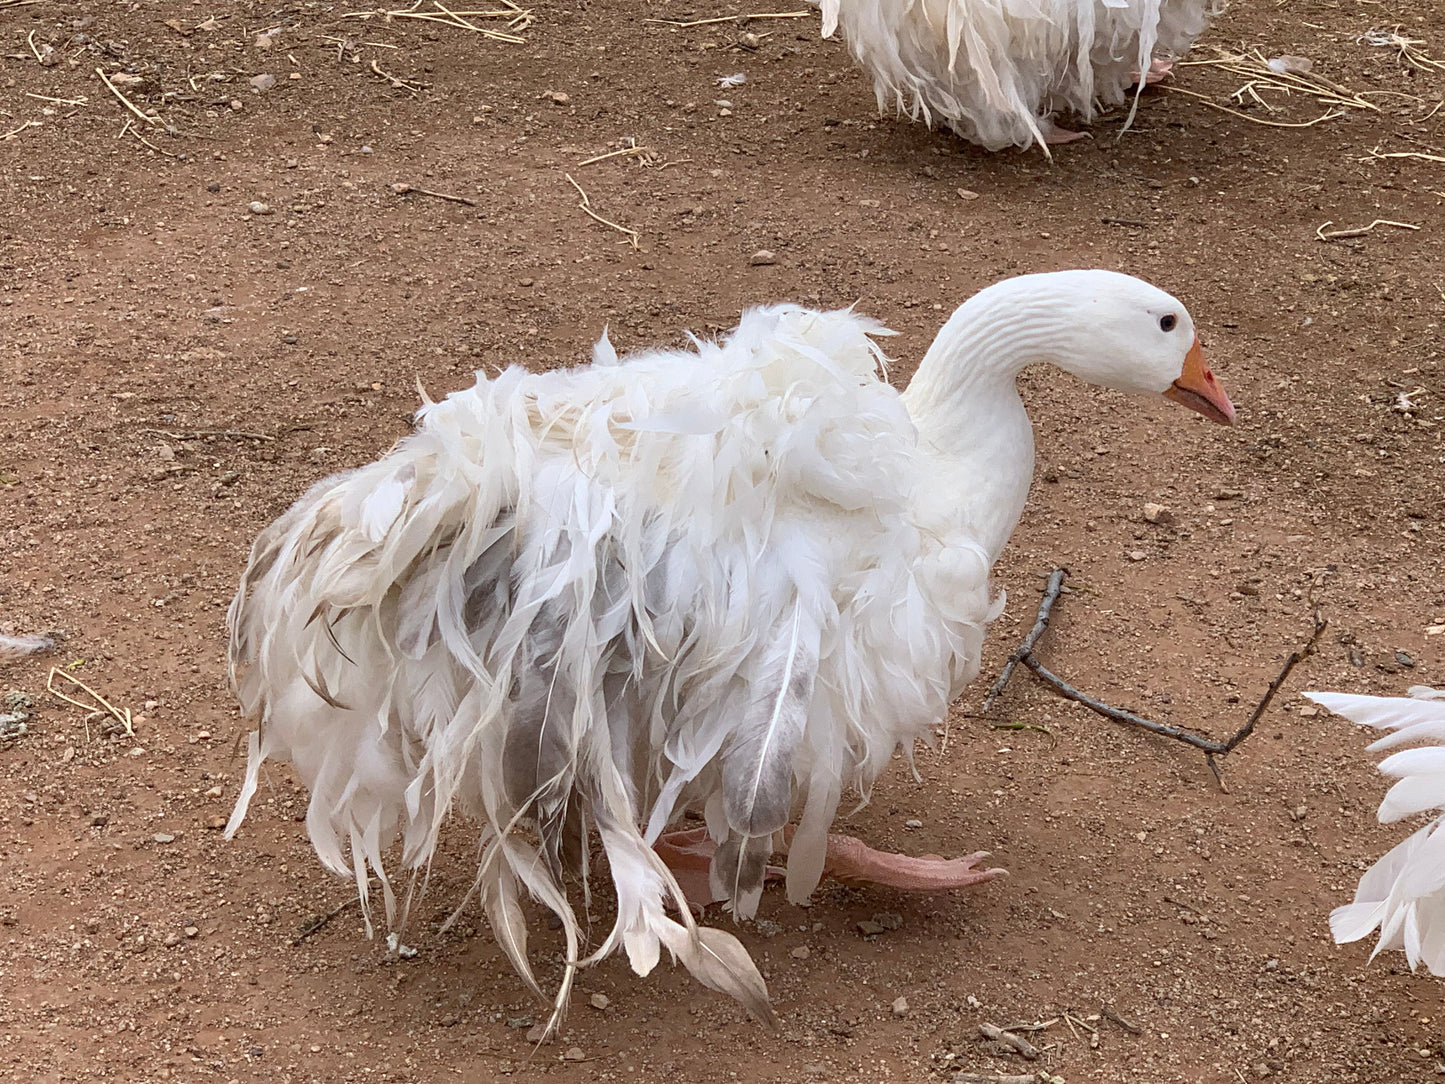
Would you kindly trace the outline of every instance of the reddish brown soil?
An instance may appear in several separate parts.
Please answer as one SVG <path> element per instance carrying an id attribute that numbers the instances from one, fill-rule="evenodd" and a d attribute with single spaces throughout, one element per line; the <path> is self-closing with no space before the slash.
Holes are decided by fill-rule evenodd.
<path id="1" fill-rule="evenodd" d="M 1260 126 L 1181 95 L 1152 93 L 1122 140 L 1115 119 L 1047 164 L 1037 153 L 991 155 L 875 113 L 871 92 L 839 44 L 818 40 L 816 18 L 673 30 L 644 19 L 727 13 L 727 8 L 543 2 L 519 45 L 427 23 L 362 24 L 337 3 L 41 2 L 0 4 L 0 134 L 37 120 L 0 144 L 0 629 L 68 631 L 58 662 L 136 714 L 134 740 L 43 694 L 48 659 L 10 667 L 3 679 L 40 702 L 27 734 L 0 747 L 0 1076 L 13 1080 L 346 1081 L 492 1080 L 869 1081 L 944 1079 L 954 1068 L 1021 1073 L 1041 1065 L 1070 1082 L 1404 1081 L 1433 1077 L 1444 1058 L 1437 981 L 1329 940 L 1325 917 L 1404 828 L 1373 823 L 1382 784 L 1355 728 L 1305 708 L 1301 688 L 1394 692 L 1445 674 L 1445 564 L 1441 552 L 1445 167 L 1426 159 L 1369 160 L 1370 150 L 1442 153 L 1445 73 L 1413 73 L 1358 34 L 1403 20 L 1445 57 L 1445 7 L 1240 2 L 1208 39 L 1303 55 L 1380 106 L 1298 129 Z M 253 534 L 324 472 L 373 458 L 406 430 L 418 376 L 434 394 L 465 384 L 476 366 L 575 364 L 605 323 L 622 349 L 730 326 L 743 306 L 786 299 L 861 306 L 896 327 L 901 382 L 951 307 L 999 275 L 1074 265 L 1127 268 L 1185 297 L 1242 418 L 1216 428 L 1165 403 L 1126 402 L 1041 371 L 1027 381 L 1042 452 L 1034 500 L 998 573 L 1012 600 L 989 645 L 989 673 L 1030 623 L 1042 574 L 1067 563 L 1075 583 L 1042 652 L 1092 693 L 1218 735 L 1238 726 L 1321 606 L 1332 627 L 1215 785 L 1199 754 L 1068 706 L 1020 675 L 991 719 L 1048 728 L 1004 732 L 959 712 L 945 752 L 920 756 L 921 784 L 896 770 L 847 826 L 876 845 L 952 854 L 987 846 L 1013 876 L 954 899 L 916 899 L 832 887 L 801 911 L 772 893 L 742 937 L 767 975 L 783 1025 L 775 1038 L 674 968 L 637 980 L 619 958 L 584 974 L 561 1042 L 532 1050 L 526 1025 L 543 1018 L 476 918 L 443 936 L 434 927 L 469 877 L 465 830 L 438 867 L 409 962 L 362 938 L 354 908 L 296 945 L 297 927 L 352 892 L 319 869 L 299 823 L 305 795 L 276 769 L 235 842 L 213 830 L 236 796 L 244 729 L 225 686 L 223 613 Z M 1037 1064 L 980 1045 L 977 1025 L 1051 1020 Z M 94 68 L 140 74 L 128 96 L 166 120 L 134 135 Z M 1241 77 L 1185 66 L 1176 84 L 1225 102 Z M 602 214 L 640 232 L 640 249 L 583 216 L 568 171 Z M 1324 243 L 1315 229 L 1362 226 L 1379 217 L 1421 226 Z M 579 164 L 632 138 L 653 156 Z M 1308 120 L 1324 107 L 1275 97 L 1281 121 Z M 855 923 L 897 913 L 902 927 L 865 940 Z M 474 206 L 392 190 L 397 183 L 469 198 Z M 371 71 L 371 63 L 426 88 L 414 96 Z M 1138 1036 L 1097 1015 L 1106 1002 L 1143 1030 Z M 554 943 L 541 934 L 543 978 L 558 977 Z M 1142 521 L 1149 501 L 1169 506 L 1172 526 Z M 749 83 L 721 92 L 714 80 L 737 70 Z M 37 64 L 29 36 L 61 62 Z"/>

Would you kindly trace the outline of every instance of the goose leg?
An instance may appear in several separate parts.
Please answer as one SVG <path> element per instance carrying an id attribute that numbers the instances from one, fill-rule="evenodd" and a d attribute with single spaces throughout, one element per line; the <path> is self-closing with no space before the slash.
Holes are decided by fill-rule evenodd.
<path id="1" fill-rule="evenodd" d="M 1001 868 L 976 869 L 977 864 L 988 856 L 988 852 L 976 852 L 961 858 L 946 859 L 933 854 L 915 857 L 875 850 L 852 836 L 829 833 L 823 875 L 849 885 L 886 887 L 909 892 L 935 892 L 959 889 L 987 881 L 1007 872 Z M 703 827 L 664 834 L 654 847 L 673 873 L 692 905 L 700 907 L 713 902 L 708 876 L 715 845 Z M 769 866 L 768 878 L 783 876 L 784 869 Z M 792 838 L 793 827 L 784 829 L 785 848 Z"/>

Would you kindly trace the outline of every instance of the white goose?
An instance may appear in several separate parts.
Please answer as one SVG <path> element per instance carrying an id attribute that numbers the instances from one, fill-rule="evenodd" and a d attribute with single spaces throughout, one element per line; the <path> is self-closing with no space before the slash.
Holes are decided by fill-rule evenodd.
<path id="1" fill-rule="evenodd" d="M 230 834 L 240 825 L 266 757 L 289 758 L 311 792 L 307 830 L 324 865 L 355 878 L 369 921 L 368 876 L 378 877 L 389 922 L 404 918 L 382 858 L 399 836 L 404 867 L 426 867 L 448 815 L 461 812 L 480 824 L 480 858 L 473 889 L 512 964 L 535 991 L 520 900 L 524 890 L 561 918 L 569 959 L 552 1020 L 564 1009 L 574 970 L 622 947 L 639 975 L 649 972 L 664 946 L 700 980 L 771 1019 L 763 980 L 732 935 L 696 925 L 664 852 L 705 898 L 727 899 L 740 918 L 754 914 L 775 847 L 787 849 L 787 895 L 804 901 L 825 873 L 927 889 L 973 884 L 999 871 L 972 869 L 980 855 L 952 861 L 885 856 L 827 832 L 845 788 L 865 794 L 894 751 L 927 738 L 977 669 L 985 623 L 993 616 L 987 575 L 1021 513 L 1033 466 L 1032 430 L 1014 382 L 1025 365 L 1049 361 L 1097 385 L 1172 398 L 1221 423 L 1234 411 L 1203 360 L 1190 316 L 1177 299 L 1130 276 L 1077 270 L 1002 281 L 969 300 L 944 326 L 903 395 L 878 377 L 880 325 L 848 310 L 822 313 L 786 306 L 752 310 L 724 342 L 617 358 L 604 335 L 590 367 L 532 375 L 516 367 L 421 409 L 417 430 L 378 462 L 320 481 L 257 539 L 229 616 L 233 673 L 244 711 L 261 716 Z M 589 838 L 595 833 L 607 858 L 619 914 L 609 936 L 586 956 L 565 876 L 587 883 Z M 691 833 L 664 833 L 686 808 L 702 809 L 716 857 Z"/>
<path id="2" fill-rule="evenodd" d="M 852 54 L 873 78 L 880 111 L 891 106 L 917 120 L 945 125 L 960 136 L 994 151 L 1006 147 L 1065 142 L 1079 136 L 1054 124 L 1054 113 L 1071 113 L 1087 124 L 1104 108 L 1117 107 L 1129 99 L 1129 88 L 1161 77 L 1224 8 L 1224 0 L 821 0 L 824 37 L 841 27 Z"/>
<path id="3" fill-rule="evenodd" d="M 1378 810 L 1380 822 L 1389 823 L 1435 809 L 1441 813 L 1382 857 L 1360 880 L 1354 902 L 1334 909 L 1329 920 L 1336 943 L 1354 942 L 1380 931 L 1371 959 L 1385 949 L 1403 949 L 1412 970 L 1422 962 L 1435 975 L 1445 976 L 1445 691 L 1415 685 L 1406 697 L 1382 697 L 1335 693 L 1306 693 L 1313 701 L 1356 723 L 1391 732 L 1368 747 L 1373 752 L 1395 749 L 1418 741 L 1427 744 L 1395 752 L 1380 763 L 1381 772 L 1396 779 Z"/>

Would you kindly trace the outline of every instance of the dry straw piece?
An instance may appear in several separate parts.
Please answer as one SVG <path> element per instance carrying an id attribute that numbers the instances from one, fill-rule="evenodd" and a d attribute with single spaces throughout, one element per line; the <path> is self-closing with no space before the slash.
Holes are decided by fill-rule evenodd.
<path id="1" fill-rule="evenodd" d="M 628 228 L 601 216 L 592 209 L 589 198 L 585 192 L 570 174 L 564 173 L 566 179 L 579 194 L 581 201 L 578 206 L 590 217 L 597 222 L 627 236 L 628 242 L 634 250 L 638 248 L 640 235 L 637 231 Z"/>
<path id="2" fill-rule="evenodd" d="M 71 674 L 57 667 L 52 667 L 47 678 L 47 690 L 59 699 L 86 711 L 87 733 L 89 720 L 97 715 L 109 715 L 118 723 L 123 733 L 128 737 L 136 737 L 130 710 L 117 708 L 83 681 Z M 62 679 L 77 687 L 93 699 L 88 703 L 72 696 L 55 687 L 56 679 Z"/>
<path id="3" fill-rule="evenodd" d="M 1333 221 L 1327 221 L 1319 226 L 1316 231 L 1317 238 L 1324 241 L 1365 236 L 1370 233 L 1378 226 L 1386 226 L 1413 231 L 1421 229 L 1419 225 L 1389 220 L 1376 219 L 1367 226 L 1326 232 L 1326 227 L 1333 225 Z"/>
<path id="4" fill-rule="evenodd" d="M 751 21 L 764 20 L 806 18 L 816 13 L 812 9 L 795 11 L 766 13 L 740 13 L 732 15 L 684 21 L 654 18 L 644 19 L 644 23 L 669 26 L 675 29 L 685 29 L 700 26 L 727 23 L 734 23 L 741 26 Z"/>
<path id="5" fill-rule="evenodd" d="M 401 19 L 410 19 L 447 25 L 508 43 L 522 44 L 526 41 L 516 33 L 526 29 L 535 20 L 532 12 L 517 5 L 510 0 L 499 0 L 500 8 L 481 10 L 460 10 L 446 6 L 439 0 L 431 0 L 431 10 L 421 10 L 426 0 L 418 0 L 408 9 L 384 9 L 343 13 L 343 17 L 367 20 L 378 19 L 385 22 Z M 479 24 L 473 20 L 503 20 L 512 33 L 496 30 Z"/>

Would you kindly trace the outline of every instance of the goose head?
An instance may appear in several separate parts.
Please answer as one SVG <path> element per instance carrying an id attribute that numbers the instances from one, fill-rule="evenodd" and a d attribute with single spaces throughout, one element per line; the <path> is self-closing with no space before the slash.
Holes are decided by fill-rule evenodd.
<path id="1" fill-rule="evenodd" d="M 1086 270 L 1024 277 L 1043 281 L 1026 285 L 1052 288 L 1061 312 L 1055 314 L 1070 331 L 1054 362 L 1084 381 L 1127 393 L 1160 394 L 1217 423 L 1232 424 L 1235 414 L 1233 405 L 1206 362 L 1193 321 L 1185 306 L 1173 296 L 1135 277 L 1108 271 Z"/>

